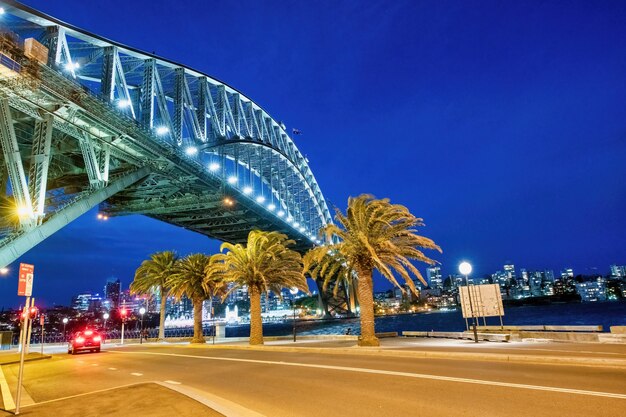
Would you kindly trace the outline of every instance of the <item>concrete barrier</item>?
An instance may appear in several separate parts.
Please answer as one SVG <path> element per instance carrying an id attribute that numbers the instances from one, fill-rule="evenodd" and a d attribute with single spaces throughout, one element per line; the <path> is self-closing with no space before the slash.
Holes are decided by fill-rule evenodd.
<path id="1" fill-rule="evenodd" d="M 626 326 L 610 326 L 610 333 L 613 334 L 626 334 Z"/>
<path id="2" fill-rule="evenodd" d="M 477 326 L 478 331 L 497 332 L 502 332 L 541 331 L 566 332 L 603 332 L 603 326 L 599 325 L 584 325 L 574 326 L 552 325 L 525 325 L 523 326 Z"/>
<path id="3" fill-rule="evenodd" d="M 378 338 L 383 338 L 398 337 L 398 332 L 379 332 L 374 335 Z"/>
<path id="4" fill-rule="evenodd" d="M 412 331 L 403 331 L 401 336 L 408 337 L 427 337 L 438 338 L 461 339 L 467 339 L 474 340 L 474 335 L 472 331 L 459 332 L 434 332 Z M 489 333 L 479 332 L 478 335 L 479 340 L 501 342 L 508 342 L 511 337 L 509 334 L 495 333 Z"/>

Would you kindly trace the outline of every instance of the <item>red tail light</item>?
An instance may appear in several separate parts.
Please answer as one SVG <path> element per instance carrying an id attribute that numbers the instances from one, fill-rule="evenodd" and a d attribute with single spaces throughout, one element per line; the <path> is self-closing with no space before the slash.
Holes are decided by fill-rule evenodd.
<path id="1" fill-rule="evenodd" d="M 91 336 L 93 333 L 93 331 L 89 330 L 88 330 L 83 333 L 87 336 Z"/>
<path id="2" fill-rule="evenodd" d="M 102 341 L 101 340 L 101 336 L 95 336 L 93 339 L 93 341 L 98 342 Z"/>
<path id="3" fill-rule="evenodd" d="M 78 337 L 75 339 L 76 343 L 84 343 L 85 339 L 84 337 Z"/>

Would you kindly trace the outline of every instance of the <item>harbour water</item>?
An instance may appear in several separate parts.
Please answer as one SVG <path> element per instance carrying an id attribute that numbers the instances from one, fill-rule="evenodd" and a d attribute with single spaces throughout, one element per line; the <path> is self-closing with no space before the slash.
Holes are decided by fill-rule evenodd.
<path id="1" fill-rule="evenodd" d="M 505 314 L 503 321 L 505 325 L 602 325 L 606 333 L 611 325 L 626 325 L 626 301 L 616 302 L 575 303 L 528 306 L 505 307 Z M 460 309 L 450 311 L 437 311 L 376 317 L 376 331 L 383 332 L 411 330 L 418 331 L 461 331 L 465 329 L 465 321 L 462 317 Z M 351 334 L 359 334 L 360 328 L 358 318 L 326 321 L 297 321 L 297 333 L 303 335 L 344 334 L 350 329 Z M 292 332 L 292 321 L 264 324 L 264 334 L 268 336 L 276 336 L 287 335 Z M 225 329 L 227 337 L 249 336 L 249 325 L 240 326 L 229 326 Z M 487 318 L 487 325 L 499 325 L 499 318 Z"/>

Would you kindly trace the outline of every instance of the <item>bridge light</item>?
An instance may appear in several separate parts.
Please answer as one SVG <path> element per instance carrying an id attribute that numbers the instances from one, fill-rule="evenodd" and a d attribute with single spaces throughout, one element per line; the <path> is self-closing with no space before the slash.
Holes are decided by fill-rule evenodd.
<path id="1" fill-rule="evenodd" d="M 197 154 L 198 153 L 198 149 L 194 146 L 190 146 L 185 149 L 185 151 L 186 155 L 191 156 L 193 156 Z"/>
<path id="2" fill-rule="evenodd" d="M 287 222 L 292 223 L 293 223 L 294 219 L 293 221 L 293 217 L 289 216 L 288 215 Z"/>
<path id="3" fill-rule="evenodd" d="M 169 132 L 169 128 L 165 126 L 158 126 L 156 129 L 157 136 L 158 135 L 164 135 L 168 133 Z"/>
<path id="4" fill-rule="evenodd" d="M 306 229 L 304 227 L 300 227 L 299 230 L 299 231 L 303 233 Z"/>
<path id="5" fill-rule="evenodd" d="M 225 197 L 223 201 L 226 206 L 233 206 L 234 204 L 234 200 L 228 197 Z"/>
<path id="6" fill-rule="evenodd" d="M 122 100 L 118 100 L 117 105 L 118 108 L 122 109 L 130 107 L 132 103 L 131 104 L 131 100 L 125 99 L 120 99 Z"/>
<path id="7" fill-rule="evenodd" d="M 213 172 L 217 171 L 220 167 L 220 164 L 218 163 L 212 162 L 214 163 L 209 164 L 209 170 Z"/>
<path id="8" fill-rule="evenodd" d="M 0 268 L 0 275 L 7 275 L 9 272 L 9 268 L 5 267 L 1 267 L 3 268 Z"/>
<path id="9" fill-rule="evenodd" d="M 75 63 L 69 62 L 65 64 L 65 69 L 68 71 L 73 71 L 77 70 L 80 66 L 78 63 L 74 62 Z"/>
<path id="10" fill-rule="evenodd" d="M 300 227 L 299 226 L 299 224 L 300 223 L 297 222 L 293 223 L 293 227 L 296 228 Z"/>
<path id="11" fill-rule="evenodd" d="M 259 196 L 256 198 L 256 202 L 261 204 L 262 203 L 265 201 L 265 197 L 263 196 Z"/>
<path id="12" fill-rule="evenodd" d="M 253 190 L 251 187 L 247 186 L 243 188 L 243 193 L 247 195 L 251 194 Z"/>
<path id="13" fill-rule="evenodd" d="M 270 203 L 267 207 L 268 210 L 271 211 L 275 210 L 276 206 L 272 203 Z"/>
<path id="14" fill-rule="evenodd" d="M 1 8 L 0 6 L 0 15 L 3 15 L 5 12 L 4 8 Z"/>
<path id="15" fill-rule="evenodd" d="M 285 212 L 281 210 L 279 212 L 278 210 L 277 216 L 279 217 L 283 217 L 285 214 Z"/>
<path id="16" fill-rule="evenodd" d="M 33 213 L 31 209 L 30 209 L 26 206 L 18 206 L 17 209 L 17 213 L 19 218 L 29 218 L 33 217 Z"/>
<path id="17" fill-rule="evenodd" d="M 229 176 L 227 180 L 227 181 L 229 184 L 233 184 L 237 183 L 238 180 L 236 176 Z"/>

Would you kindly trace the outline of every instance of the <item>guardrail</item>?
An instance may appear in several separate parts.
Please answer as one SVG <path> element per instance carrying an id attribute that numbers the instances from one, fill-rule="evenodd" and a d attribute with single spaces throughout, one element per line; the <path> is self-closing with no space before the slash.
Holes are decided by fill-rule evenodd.
<path id="1" fill-rule="evenodd" d="M 575 326 L 561 325 L 526 325 L 524 326 L 477 326 L 478 331 L 484 331 L 499 332 L 506 331 L 510 332 L 531 331 L 541 331 L 564 332 L 603 332 L 603 326 L 599 325 L 579 325 Z"/>

